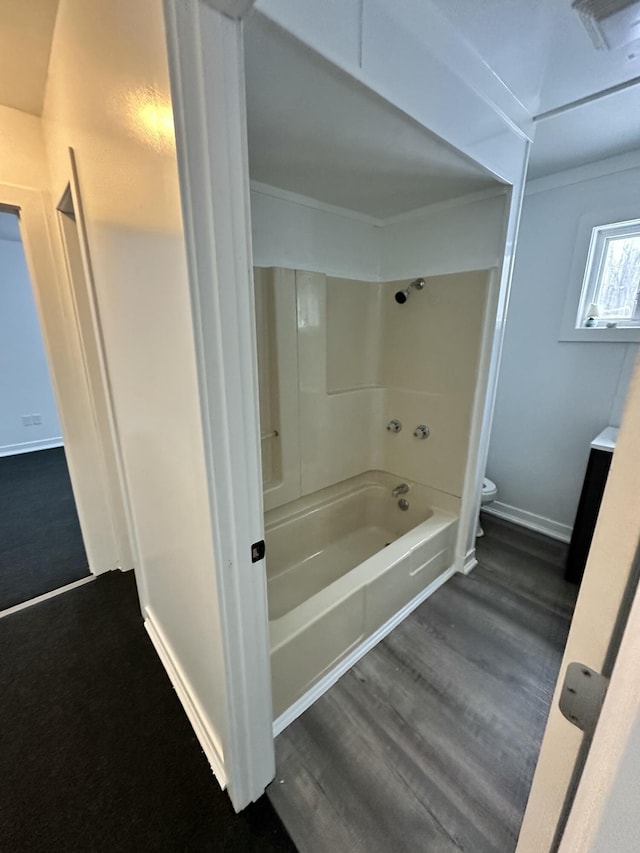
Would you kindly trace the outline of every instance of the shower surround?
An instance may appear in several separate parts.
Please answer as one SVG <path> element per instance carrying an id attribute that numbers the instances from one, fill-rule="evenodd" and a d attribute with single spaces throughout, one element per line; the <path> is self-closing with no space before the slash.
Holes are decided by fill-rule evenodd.
<path id="1" fill-rule="evenodd" d="M 351 657 L 408 606 L 418 601 L 453 571 L 455 537 L 465 474 L 490 275 L 487 270 L 428 277 L 405 305 L 394 298 L 410 281 L 369 282 L 330 277 L 320 273 L 271 268 L 255 270 L 257 332 L 274 710 L 277 717 L 285 716 L 322 679 Z M 390 492 L 403 481 L 409 485 L 408 512 L 402 512 Z M 424 423 L 430 430 L 427 440 L 414 437 L 414 429 Z M 392 418 L 403 424 L 399 433 L 385 429 Z"/>

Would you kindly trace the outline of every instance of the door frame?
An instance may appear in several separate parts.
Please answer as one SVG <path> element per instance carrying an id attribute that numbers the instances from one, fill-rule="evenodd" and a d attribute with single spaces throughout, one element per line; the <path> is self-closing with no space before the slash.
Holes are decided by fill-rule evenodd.
<path id="1" fill-rule="evenodd" d="M 94 575 L 123 567 L 114 533 L 107 494 L 108 490 L 99 461 L 100 436 L 93 414 L 95 392 L 84 369 L 81 337 L 69 280 L 59 273 L 63 268 L 61 243 L 56 239 L 54 224 L 48 213 L 45 193 L 34 188 L 2 183 L 0 187 L 0 208 L 18 213 L 21 236 L 61 426 L 68 468 L 90 571 Z"/>
<path id="2" fill-rule="evenodd" d="M 517 853 L 538 853 L 552 851 L 588 850 L 598 831 L 599 819 L 613 793 L 617 769 L 623 757 L 632 723 L 640 712 L 640 699 L 635 689 L 640 663 L 637 651 L 640 640 L 640 596 L 638 592 L 640 525 L 637 509 L 640 502 L 640 451 L 637 438 L 640 421 L 640 362 L 636 362 L 618 438 L 556 684 L 518 841 Z M 585 665 L 611 680 L 592 739 L 565 719 L 559 707 L 567 665 L 574 661 Z"/>
<path id="3" fill-rule="evenodd" d="M 611 805 L 615 806 L 616 784 L 621 767 L 630 748 L 631 733 L 640 716 L 640 694 L 635 687 L 640 681 L 640 590 L 637 586 L 631 605 L 626 625 L 617 653 L 607 692 L 593 737 L 588 749 L 584 765 L 567 818 L 558 846 L 559 853 L 591 850 L 597 841 L 603 818 Z M 635 575 L 637 580 L 640 553 L 640 548 L 635 557 Z M 637 822 L 631 826 L 637 833 Z"/>
<path id="4" fill-rule="evenodd" d="M 135 539 L 130 500 L 125 478 L 120 439 L 117 424 L 91 261 L 75 153 L 71 146 L 68 150 L 69 159 L 68 182 L 60 195 L 56 210 L 59 239 L 65 264 L 66 280 L 74 310 L 75 325 L 87 385 L 99 452 L 100 475 L 109 509 L 109 521 L 118 553 L 118 567 L 122 570 L 132 569 L 137 562 L 135 554 Z"/>
<path id="5" fill-rule="evenodd" d="M 197 0 L 164 0 L 165 18 L 187 260 L 212 533 L 226 681 L 227 716 L 223 758 L 229 794 L 236 811 L 258 798 L 275 775 L 269 634 L 264 560 L 252 564 L 252 544 L 264 540 L 264 526 L 260 442 L 248 162 L 241 24 Z"/>
<path id="6" fill-rule="evenodd" d="M 209 499 L 214 545 L 227 693 L 227 735 L 225 740 L 224 763 L 232 802 L 237 810 L 258 797 L 275 774 L 270 669 L 269 631 L 264 563 L 250 563 L 250 545 L 264 538 L 251 237 L 251 222 L 245 104 L 242 23 L 213 9 L 218 0 L 163 0 L 184 230 L 187 255 Z M 477 509 L 491 422 L 529 144 L 526 135 L 506 122 L 505 131 L 513 145 L 498 140 L 497 151 L 510 151 L 511 180 L 495 175 L 511 187 L 505 215 L 505 247 L 498 274 L 497 315 L 493 330 L 485 340 L 486 400 L 475 399 L 474 433 L 478 451 L 472 454 L 468 477 L 477 485 L 477 500 L 467 494 L 462 521 L 470 525 Z M 473 566 L 473 550 L 462 536 L 458 545 L 460 568 Z"/>

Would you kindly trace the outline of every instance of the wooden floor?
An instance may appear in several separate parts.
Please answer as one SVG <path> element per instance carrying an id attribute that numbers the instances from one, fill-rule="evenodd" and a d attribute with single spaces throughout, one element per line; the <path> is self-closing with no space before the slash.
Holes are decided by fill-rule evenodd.
<path id="1" fill-rule="evenodd" d="M 508 853 L 514 851 L 572 612 L 577 589 L 563 581 L 562 566 L 566 546 L 495 519 L 486 519 L 486 536 L 478 542 L 479 566 L 467 577 L 457 574 L 366 656 L 276 740 L 277 777 L 267 793 L 301 853 L 377 853 L 462 851 Z"/>

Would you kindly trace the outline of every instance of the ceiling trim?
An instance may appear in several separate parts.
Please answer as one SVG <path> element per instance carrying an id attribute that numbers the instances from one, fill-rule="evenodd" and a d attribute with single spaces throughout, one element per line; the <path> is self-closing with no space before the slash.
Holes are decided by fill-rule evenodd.
<path id="1" fill-rule="evenodd" d="M 251 191 L 308 207 L 358 220 L 377 227 L 384 225 L 386 220 L 357 211 L 317 200 L 312 197 L 279 188 L 275 186 L 257 181 L 251 179 L 250 184 Z"/>
<path id="2" fill-rule="evenodd" d="M 640 76 L 636 76 L 613 86 L 604 89 L 584 97 L 559 106 L 534 116 L 533 121 L 538 122 L 555 117 L 577 108 L 587 105 L 606 97 L 619 93 L 640 83 Z"/>
<path id="3" fill-rule="evenodd" d="M 254 4 L 255 0 L 204 0 L 205 4 L 214 9 L 235 20 L 240 20 L 250 11 Z"/>
<path id="4" fill-rule="evenodd" d="M 507 185 L 493 187 L 434 203 L 410 210 L 385 218 L 377 218 L 360 212 L 323 202 L 308 196 L 289 191 L 267 184 L 252 180 L 250 184 L 251 192 L 279 199 L 310 208 L 357 220 L 375 227 L 382 227 L 415 219 L 419 219 L 435 211 L 448 209 L 504 195 L 507 191 Z"/>
<path id="5" fill-rule="evenodd" d="M 640 168 L 640 151 L 636 150 L 564 170 L 532 180 L 526 185 L 525 194 L 527 196 L 579 183 L 619 172 Z"/>
<path id="6" fill-rule="evenodd" d="M 420 218 L 424 215 L 440 210 L 445 210 L 485 200 L 504 195 L 507 191 L 510 185 L 503 184 L 501 185 L 492 187 L 430 204 L 391 216 L 381 221 L 383 225 L 389 225 Z"/>

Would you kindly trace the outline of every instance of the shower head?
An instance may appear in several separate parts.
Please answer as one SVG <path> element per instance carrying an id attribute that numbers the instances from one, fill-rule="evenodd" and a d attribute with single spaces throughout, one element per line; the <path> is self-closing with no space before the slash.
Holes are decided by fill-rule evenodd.
<path id="1" fill-rule="evenodd" d="M 425 286 L 425 282 L 423 278 L 418 278 L 409 284 L 407 288 L 400 290 L 395 293 L 395 299 L 398 304 L 404 304 L 409 297 L 411 290 L 421 290 Z"/>

